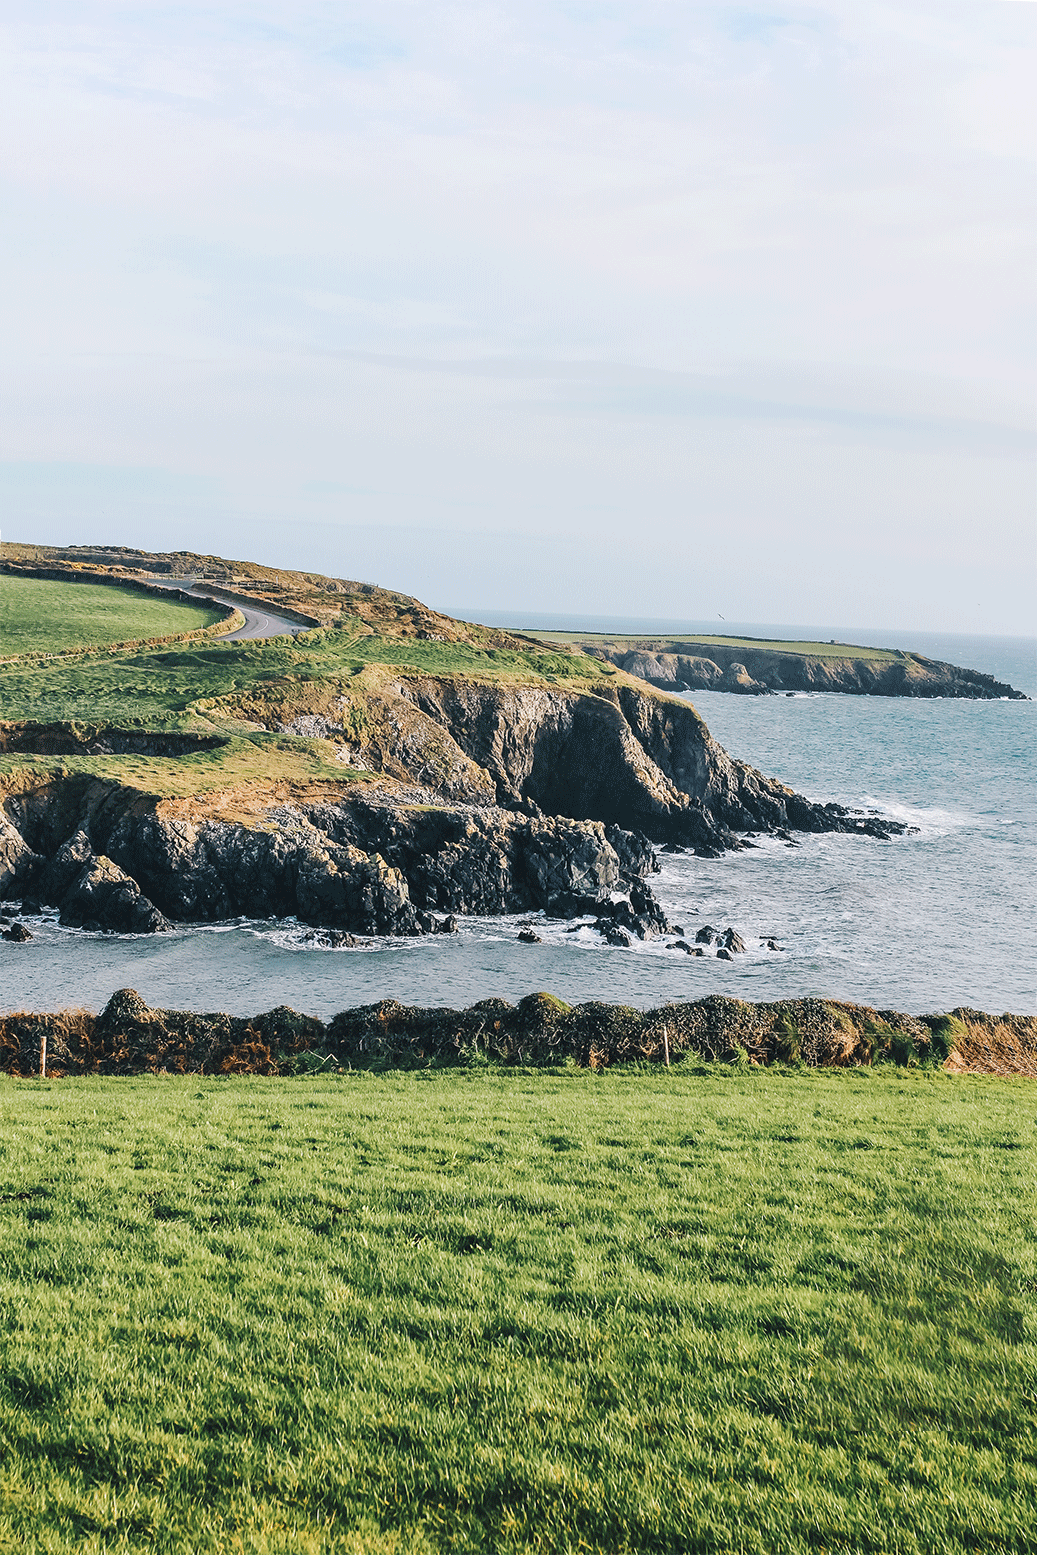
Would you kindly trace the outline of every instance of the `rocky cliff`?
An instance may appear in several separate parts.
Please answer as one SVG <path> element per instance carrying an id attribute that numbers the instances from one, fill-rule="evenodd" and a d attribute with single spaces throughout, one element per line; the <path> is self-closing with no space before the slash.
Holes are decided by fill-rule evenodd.
<path id="1" fill-rule="evenodd" d="M 812 802 L 723 752 L 692 707 L 597 659 L 440 616 L 414 600 L 368 585 L 205 557 L 88 549 L 75 552 L 4 545 L 7 569 L 55 569 L 60 578 L 103 576 L 116 587 L 149 571 L 214 578 L 223 586 L 325 623 L 307 634 L 263 642 L 186 645 L 183 650 L 83 650 L 74 664 L 0 665 L 0 697 L 8 719 L 0 725 L 0 899 L 59 907 L 64 923 L 127 932 L 157 932 L 172 922 L 289 914 L 337 934 L 412 934 L 440 930 L 457 913 L 593 913 L 616 943 L 668 929 L 644 879 L 654 867 L 653 842 L 711 855 L 745 845 L 754 832 L 848 831 L 886 839 L 904 828 L 874 815 Z M 661 655 L 652 663 L 667 686 L 670 667 Z"/>
<path id="2" fill-rule="evenodd" d="M 991 699 L 1026 699 L 1025 694 L 987 674 L 906 652 L 882 657 L 868 655 L 801 653 L 740 645 L 728 647 L 711 643 L 699 652 L 685 651 L 608 646 L 589 641 L 583 645 L 584 650 L 663 690 L 711 690 L 757 695 L 772 691 L 825 691 L 893 697 Z"/>
<path id="3" fill-rule="evenodd" d="M 601 682 L 593 693 L 558 686 L 391 672 L 379 665 L 354 678 L 344 695 L 339 687 L 270 685 L 245 705 L 247 716 L 268 728 L 292 732 L 310 730 L 340 744 L 348 763 L 433 788 L 444 798 L 474 805 L 533 806 L 544 813 L 635 829 L 657 843 L 673 843 L 710 856 L 739 845 L 739 834 L 754 831 L 854 831 L 885 838 L 903 829 L 876 816 L 811 802 L 723 751 L 693 707 L 625 678 Z"/>
<path id="4" fill-rule="evenodd" d="M 655 865 L 651 842 L 666 842 L 710 855 L 744 844 L 746 832 L 854 831 L 885 839 L 903 828 L 878 817 L 812 803 L 723 752 L 692 707 L 623 680 L 596 695 L 540 684 L 503 684 L 389 671 L 380 665 L 354 680 L 347 696 L 338 685 L 270 686 L 250 704 L 250 728 L 290 724 L 368 773 L 362 781 L 305 785 L 286 791 L 257 784 L 190 797 L 159 798 L 126 784 L 29 765 L 8 782 L 0 814 L 0 896 L 57 906 L 69 925 L 148 933 L 174 922 L 294 915 L 309 923 L 353 933 L 406 935 L 442 929 L 434 914 L 491 914 L 535 909 L 623 918 L 621 932 L 648 936 L 668 928 L 642 881 Z M 189 736 L 56 725 L 0 726 L 0 749 L 45 753 L 176 751 L 192 748 Z M 212 735 L 195 737 L 194 746 L 220 744 Z"/>

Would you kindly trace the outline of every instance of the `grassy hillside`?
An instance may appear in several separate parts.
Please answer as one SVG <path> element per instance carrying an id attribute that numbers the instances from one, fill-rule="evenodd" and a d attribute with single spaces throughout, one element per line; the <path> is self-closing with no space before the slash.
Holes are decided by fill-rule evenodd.
<path id="1" fill-rule="evenodd" d="M 258 563 L 185 552 L 155 553 L 120 547 L 46 547 L 4 542 L 0 546 L 0 559 L 15 566 L 59 568 L 71 578 L 86 577 L 100 572 L 112 577 L 142 578 L 154 575 L 169 579 L 203 580 L 225 588 L 236 589 L 277 606 L 293 608 L 328 625 L 340 624 L 345 618 L 355 618 L 388 637 L 423 637 L 438 640 L 482 641 L 500 646 L 516 642 L 513 634 L 458 622 L 437 613 L 415 599 L 369 583 L 268 566 Z"/>
<path id="2" fill-rule="evenodd" d="M 500 1071 L 345 1076 L 339 1079 L 0 1082 L 0 1332 L 0 1546 L 24 1550 L 368 1552 L 841 1552 L 845 1555 L 1031 1551 L 1037 1480 L 1034 1373 L 1037 1333 L 1033 1104 L 1029 1085 L 902 1071 L 802 1072 L 683 1066 L 630 1074 Z"/>
<path id="3" fill-rule="evenodd" d="M 0 660 L 31 653 L 58 653 L 71 649 L 173 636 L 202 629 L 222 619 L 227 611 L 88 582 L 68 582 L 0 574 Z"/>

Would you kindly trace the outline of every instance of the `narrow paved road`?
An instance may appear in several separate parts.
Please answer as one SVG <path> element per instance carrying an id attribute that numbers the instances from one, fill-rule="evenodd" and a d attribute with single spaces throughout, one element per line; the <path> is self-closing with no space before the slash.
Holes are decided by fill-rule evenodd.
<path id="1" fill-rule="evenodd" d="M 291 620 L 274 612 L 272 608 L 243 603 L 240 599 L 232 598 L 217 587 L 204 581 L 187 578 L 163 579 L 153 578 L 149 580 L 154 587 L 182 590 L 201 600 L 208 600 L 240 610 L 245 617 L 245 625 L 219 638 L 222 642 L 250 639 L 260 639 L 286 635 L 295 636 L 309 629 L 306 625 Z"/>

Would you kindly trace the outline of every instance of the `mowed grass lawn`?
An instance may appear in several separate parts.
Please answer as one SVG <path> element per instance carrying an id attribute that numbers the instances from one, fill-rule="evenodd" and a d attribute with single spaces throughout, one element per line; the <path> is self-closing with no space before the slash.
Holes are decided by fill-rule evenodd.
<path id="1" fill-rule="evenodd" d="M 69 649 L 170 636 L 201 629 L 220 620 L 226 611 L 99 584 L 27 578 L 0 574 L 0 659 L 33 652 L 56 653 Z"/>
<path id="2" fill-rule="evenodd" d="M 397 1073 L 292 1080 L 167 1078 L 0 1082 L 0 1549 L 107 1551 L 746 1551 L 993 1552 L 1037 1549 L 1036 1091 L 1030 1083 L 908 1072 L 779 1072 L 682 1065 L 669 1071 Z"/>

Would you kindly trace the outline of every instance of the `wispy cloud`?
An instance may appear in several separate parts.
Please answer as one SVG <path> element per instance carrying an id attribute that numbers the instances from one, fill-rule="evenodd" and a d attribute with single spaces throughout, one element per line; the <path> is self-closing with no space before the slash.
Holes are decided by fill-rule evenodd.
<path id="1" fill-rule="evenodd" d="M 624 522 L 653 504 L 661 556 L 645 590 L 674 588 L 666 541 L 700 522 L 712 569 L 731 565 L 707 538 L 718 513 L 757 525 L 763 503 L 786 529 L 784 575 L 815 566 L 829 491 L 864 523 L 895 506 L 890 558 L 951 532 L 965 555 L 969 510 L 1025 545 L 1031 522 L 1018 467 L 1030 446 L 1034 330 L 1031 72 L 1037 7 L 920 0 L 766 6 L 621 0 L 606 5 L 379 0 L 130 5 L 92 0 L 14 0 L 0 29 L 0 184 L 17 242 L 0 256 L 5 456 L 33 467 L 170 470 L 211 482 L 231 550 L 244 546 L 243 514 L 264 509 L 282 536 L 287 522 L 419 528 L 521 532 L 522 520 L 578 538 L 597 521 L 619 546 Z M 63 500 L 42 480 L 38 524 Z M 1023 610 L 1018 552 L 1004 563 Z M 954 608 L 944 574 L 932 610 Z M 160 510 L 142 494 L 138 522 Z M 617 562 L 613 589 L 633 586 Z"/>

